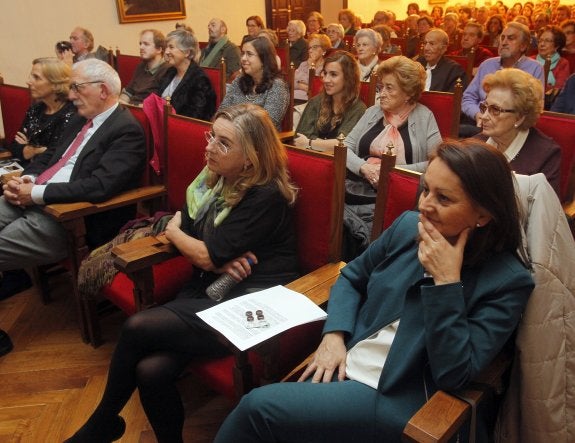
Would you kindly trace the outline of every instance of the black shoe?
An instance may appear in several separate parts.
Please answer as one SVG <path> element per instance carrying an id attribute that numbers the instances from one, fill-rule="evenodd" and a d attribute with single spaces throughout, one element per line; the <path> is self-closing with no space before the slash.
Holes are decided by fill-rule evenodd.
<path id="1" fill-rule="evenodd" d="M 64 441 L 63 443 L 107 443 L 112 442 L 121 438 L 125 432 L 126 426 L 124 419 L 120 416 L 116 416 L 112 421 L 106 423 L 105 427 L 98 427 L 97 431 L 93 430 L 89 421 L 72 436 Z"/>
<path id="2" fill-rule="evenodd" d="M 9 353 L 13 348 L 13 344 L 9 336 L 5 331 L 1 330 L 0 331 L 0 357 L 4 355 Z"/>
<path id="3" fill-rule="evenodd" d="M 20 270 L 4 271 L 3 274 L 0 287 L 0 301 L 10 297 L 31 287 L 32 286 L 32 282 L 29 276 L 26 271 L 19 269 Z"/>

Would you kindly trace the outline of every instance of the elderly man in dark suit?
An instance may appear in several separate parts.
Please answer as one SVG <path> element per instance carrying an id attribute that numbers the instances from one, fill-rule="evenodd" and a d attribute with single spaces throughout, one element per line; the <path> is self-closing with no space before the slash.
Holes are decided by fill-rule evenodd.
<path id="1" fill-rule="evenodd" d="M 67 236 L 63 227 L 44 213 L 42 207 L 46 204 L 84 201 L 97 202 L 103 201 L 119 193 L 138 186 L 145 162 L 146 151 L 145 138 L 142 128 L 129 111 L 119 106 L 120 80 L 116 72 L 106 63 L 96 59 L 90 59 L 74 64 L 69 97 L 78 109 L 78 114 L 71 122 L 59 145 L 51 147 L 24 170 L 22 177 L 12 179 L 3 186 L 4 194 L 0 199 L 0 271 L 15 269 L 41 264 L 53 263 L 67 256 Z M 121 208 L 107 213 L 89 217 L 86 222 L 88 243 L 93 246 L 110 239 L 127 220 L 134 215 L 134 208 Z"/>
<path id="2" fill-rule="evenodd" d="M 463 89 L 467 86 L 468 81 L 467 76 L 462 66 L 456 62 L 444 56 L 448 46 L 449 40 L 446 32 L 441 29 L 433 28 L 425 34 L 423 55 L 416 60 L 426 68 L 427 76 L 425 90 L 430 90 L 448 92 L 453 92 L 458 78 L 463 82 Z"/>

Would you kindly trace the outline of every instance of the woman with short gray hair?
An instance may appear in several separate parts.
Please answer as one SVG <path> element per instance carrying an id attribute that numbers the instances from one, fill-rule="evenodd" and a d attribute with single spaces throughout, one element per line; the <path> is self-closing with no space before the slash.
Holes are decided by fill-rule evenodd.
<path id="1" fill-rule="evenodd" d="M 162 98 L 169 98 L 177 114 L 199 119 L 209 121 L 215 112 L 216 108 L 216 95 L 210 81 L 200 66 L 196 63 L 196 58 L 200 51 L 198 41 L 191 32 L 181 29 L 177 29 L 169 33 L 166 38 L 165 59 L 170 66 L 160 81 L 159 88 Z"/>

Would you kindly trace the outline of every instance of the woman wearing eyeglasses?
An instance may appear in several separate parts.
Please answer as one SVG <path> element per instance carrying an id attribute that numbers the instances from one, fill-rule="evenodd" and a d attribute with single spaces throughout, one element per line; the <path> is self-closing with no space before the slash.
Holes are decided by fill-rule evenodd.
<path id="1" fill-rule="evenodd" d="M 287 84 L 281 77 L 281 73 L 277 63 L 275 49 L 271 42 L 268 38 L 260 36 L 245 43 L 242 47 L 241 62 L 242 74 L 233 80 L 218 110 L 224 110 L 233 105 L 244 103 L 252 103 L 262 106 L 269 114 L 276 128 L 280 130 L 282 120 L 289 105 L 289 92 Z"/>
<path id="2" fill-rule="evenodd" d="M 139 390 L 140 399 L 158 442 L 181 442 L 184 417 L 183 405 L 174 382 L 193 358 L 227 353 L 210 328 L 195 313 L 217 304 L 206 295 L 206 288 L 224 272 L 239 282 L 226 297 L 233 297 L 251 291 L 289 282 L 298 276 L 298 267 L 292 209 L 297 193 L 289 178 L 285 149 L 266 111 L 257 105 L 245 104 L 231 107 L 217 113 L 211 131 L 207 134 L 206 159 L 208 164 L 188 187 L 184 208 L 173 217 L 165 229 L 166 236 L 198 270 L 174 301 L 134 314 L 125 323 L 110 365 L 108 380 L 102 399 L 87 422 L 68 442 L 111 441 L 121 438 L 126 424 L 119 414 L 135 389 Z"/>
<path id="3" fill-rule="evenodd" d="M 550 59 L 550 68 L 546 82 L 546 109 L 549 109 L 554 99 L 558 93 L 563 87 L 570 74 L 570 66 L 568 60 L 560 56 L 562 50 L 566 43 L 566 38 L 565 34 L 559 26 L 549 25 L 541 29 L 538 40 L 538 54 L 533 56 L 540 64 L 544 66 L 547 59 Z"/>
<path id="4" fill-rule="evenodd" d="M 507 68 L 485 76 L 482 86 L 487 95 L 485 101 L 480 104 L 480 124 L 483 132 L 475 136 L 494 146 L 503 153 L 511 165 L 511 169 L 520 174 L 531 175 L 539 172 L 543 173 L 559 196 L 561 151 L 557 143 L 534 126 L 538 118 L 543 111 L 543 95 L 541 82 L 526 72 L 515 68 Z"/>
<path id="5" fill-rule="evenodd" d="M 294 82 L 295 86 L 294 95 L 294 100 L 299 104 L 308 100 L 309 76 L 309 70 L 313 67 L 315 70 L 315 75 L 320 75 L 324 66 L 324 57 L 326 53 L 331 47 L 331 42 L 328 36 L 324 34 L 309 34 L 308 50 L 309 56 L 307 60 L 303 61 L 295 71 L 294 76 Z"/>

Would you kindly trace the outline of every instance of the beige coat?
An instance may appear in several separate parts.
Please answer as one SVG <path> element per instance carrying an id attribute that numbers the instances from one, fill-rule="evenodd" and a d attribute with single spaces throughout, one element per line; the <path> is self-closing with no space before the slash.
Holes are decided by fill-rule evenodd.
<path id="1" fill-rule="evenodd" d="M 530 298 L 518 330 L 515 360 L 513 365 L 510 384 L 500 414 L 496 437 L 496 441 L 508 443 L 513 442 L 570 443 L 575 441 L 575 243 L 558 199 L 542 173 L 531 176 L 517 176 L 520 199 L 524 210 L 528 211 L 528 219 L 525 225 L 527 248 L 536 286 Z"/>

